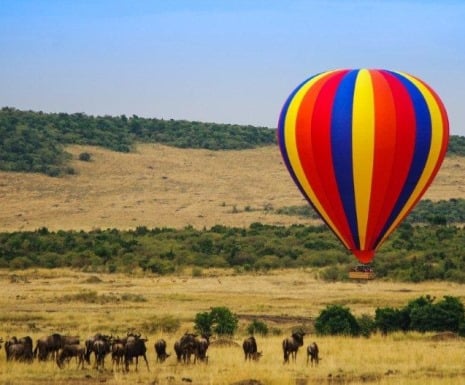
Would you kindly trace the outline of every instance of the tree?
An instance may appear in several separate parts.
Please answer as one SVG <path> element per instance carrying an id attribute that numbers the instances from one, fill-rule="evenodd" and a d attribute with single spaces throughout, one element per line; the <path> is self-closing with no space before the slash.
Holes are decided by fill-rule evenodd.
<path id="1" fill-rule="evenodd" d="M 238 320 L 237 316 L 232 313 L 227 307 L 215 307 L 209 312 L 198 313 L 196 316 L 194 323 L 195 323 L 194 327 L 199 333 L 206 334 L 210 334 L 213 332 L 219 335 L 227 335 L 232 336 L 237 329 L 238 325 Z"/>

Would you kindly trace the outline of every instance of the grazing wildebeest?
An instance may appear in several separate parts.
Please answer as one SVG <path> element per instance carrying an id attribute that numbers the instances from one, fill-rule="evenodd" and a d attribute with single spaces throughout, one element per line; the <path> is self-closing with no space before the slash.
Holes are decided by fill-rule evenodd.
<path id="1" fill-rule="evenodd" d="M 59 368 L 62 368 L 65 361 L 69 362 L 72 357 L 76 357 L 78 361 L 77 369 L 78 367 L 84 368 L 85 354 L 86 348 L 77 344 L 70 344 L 68 345 L 64 345 L 59 351 L 57 355 L 56 361 Z"/>
<path id="2" fill-rule="evenodd" d="M 18 338 L 14 336 L 9 339 L 5 342 L 5 347 L 6 357 L 7 361 L 11 360 L 32 362 L 33 358 L 33 352 L 32 347 L 33 343 L 31 337 L 27 336 L 18 339 Z"/>
<path id="3" fill-rule="evenodd" d="M 245 357 L 245 360 L 253 360 L 258 361 L 261 356 L 262 356 L 262 352 L 258 352 L 257 349 L 257 345 L 256 340 L 254 336 L 250 336 L 243 341 L 243 349 Z"/>
<path id="4" fill-rule="evenodd" d="M 295 332 L 290 336 L 283 340 L 282 345 L 284 357 L 284 363 L 289 363 L 289 356 L 290 354 L 294 362 L 296 361 L 297 353 L 300 346 L 303 346 L 303 338 L 306 332 L 301 331 Z"/>
<path id="5" fill-rule="evenodd" d="M 171 355 L 166 352 L 166 347 L 167 345 L 165 340 L 164 339 L 160 339 L 155 342 L 154 346 L 157 357 L 156 361 L 159 362 L 163 362 Z"/>
<path id="6" fill-rule="evenodd" d="M 138 356 L 142 356 L 146 362 L 147 370 L 150 371 L 148 361 L 146 355 L 146 348 L 145 343 L 147 340 L 147 338 L 140 338 L 140 335 L 133 336 L 129 336 L 126 343 L 124 350 L 125 363 L 125 367 L 126 371 L 129 371 L 129 364 L 134 357 L 136 360 L 136 370 L 138 370 Z"/>
<path id="7" fill-rule="evenodd" d="M 38 356 L 39 361 L 43 361 L 50 357 L 55 358 L 58 351 L 62 346 L 61 338 L 63 337 L 58 333 L 54 333 L 54 334 L 40 338 L 36 343 L 36 346 L 33 352 L 34 357 Z"/>
<path id="8" fill-rule="evenodd" d="M 195 348 L 194 352 L 195 356 L 195 362 L 197 362 L 197 360 L 204 362 L 208 362 L 208 358 L 206 354 L 209 346 L 209 339 L 210 335 L 206 334 L 202 334 L 200 337 L 196 337 L 195 340 Z"/>
<path id="9" fill-rule="evenodd" d="M 310 360 L 312 367 L 314 362 L 315 362 L 316 367 L 318 364 L 320 359 L 319 356 L 319 350 L 318 345 L 314 342 L 308 346 L 307 349 L 307 366 Z"/>

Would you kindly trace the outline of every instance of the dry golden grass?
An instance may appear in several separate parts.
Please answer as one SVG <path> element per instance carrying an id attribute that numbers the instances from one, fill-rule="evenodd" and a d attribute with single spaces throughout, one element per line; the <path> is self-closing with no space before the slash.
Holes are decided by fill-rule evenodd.
<path id="1" fill-rule="evenodd" d="M 441 298 L 445 295 L 455 296 L 465 301 L 464 285 L 437 282 L 414 284 L 373 281 L 365 284 L 350 282 L 330 283 L 319 281 L 311 270 L 284 270 L 262 275 L 237 275 L 230 271 L 204 271 L 202 277 L 193 277 L 190 271 L 170 277 L 156 277 L 140 273 L 129 276 L 104 274 L 98 275 L 67 270 L 28 270 L 24 271 L 0 271 L 0 333 L 2 337 L 31 335 L 34 339 L 55 332 L 78 335 L 83 339 L 97 332 L 123 335 L 131 328 L 138 329 L 141 325 L 154 317 L 171 316 L 182 321 L 180 329 L 174 333 L 155 332 L 148 335 L 148 357 L 151 371 L 147 372 L 143 361 L 137 373 L 132 366 L 128 374 L 111 370 L 110 357 L 106 358 L 106 369 L 100 373 L 91 367 L 77 370 L 74 362 L 60 371 L 53 362 L 27 364 L 6 362 L 3 351 L 0 357 L 0 384 L 95 384 L 103 382 L 110 384 L 185 384 L 182 378 L 192 380 L 192 384 L 229 384 L 248 379 L 255 379 L 266 385 L 290 385 L 324 383 L 334 384 L 439 385 L 461 384 L 465 375 L 463 360 L 465 345 L 461 339 L 434 340 L 430 334 L 396 334 L 386 337 L 376 335 L 370 338 L 317 337 L 312 333 L 305 338 L 305 346 L 315 340 L 319 344 L 322 360 L 318 368 L 307 367 L 304 349 L 300 350 L 296 363 L 283 365 L 281 342 L 294 326 L 302 326 L 311 331 L 311 321 L 328 303 L 348 305 L 354 314 L 373 314 L 376 307 L 390 306 L 403 307 L 409 300 L 428 294 Z M 213 306 L 227 306 L 240 317 L 240 330 L 229 344 L 213 342 L 208 352 L 209 364 L 185 365 L 177 364 L 173 354 L 164 364 L 156 364 L 153 343 L 162 336 L 168 341 L 168 353 L 173 353 L 172 344 L 184 331 L 193 329 L 193 320 L 196 313 L 209 310 Z M 262 317 L 271 329 L 279 330 L 284 334 L 256 338 L 264 356 L 259 363 L 244 363 L 240 345 L 246 334 L 246 327 L 250 321 L 247 315 Z M 144 298 L 145 302 L 115 301 L 103 304 L 62 300 L 90 290 L 101 296 Z"/>
<path id="2" fill-rule="evenodd" d="M 279 216 L 264 209 L 307 204 L 289 176 L 276 146 L 244 151 L 218 151 L 179 149 L 154 144 L 138 145 L 135 152 L 127 154 L 118 153 L 94 147 L 72 146 L 68 150 L 74 157 L 72 165 L 77 171 L 77 175 L 60 178 L 52 178 L 41 175 L 0 172 L 0 197 L 2 204 L 0 215 L 0 231 L 34 230 L 44 226 L 51 230 L 68 229 L 118 228 L 125 229 L 139 226 L 183 228 L 189 224 L 197 228 L 210 227 L 218 224 L 243 227 L 255 222 L 289 225 L 293 223 L 310 223 L 297 217 Z M 447 158 L 436 180 L 427 193 L 426 198 L 434 199 L 465 198 L 465 158 Z M 80 152 L 92 153 L 92 162 L 77 161 Z"/>

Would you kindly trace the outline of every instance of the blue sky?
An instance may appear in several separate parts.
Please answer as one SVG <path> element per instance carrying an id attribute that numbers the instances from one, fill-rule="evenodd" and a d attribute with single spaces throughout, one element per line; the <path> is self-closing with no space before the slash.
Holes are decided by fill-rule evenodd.
<path id="1" fill-rule="evenodd" d="M 452 134 L 465 136 L 465 1 L 455 0 L 353 1 L 257 0 L 59 0 L 0 0 L 0 106 L 47 112 L 82 112 L 94 115 L 120 115 L 178 119 L 275 127 L 282 105 L 289 94 L 301 81 L 318 72 L 338 68 L 382 68 L 405 71 L 421 78 L 438 92 L 448 111 Z"/>

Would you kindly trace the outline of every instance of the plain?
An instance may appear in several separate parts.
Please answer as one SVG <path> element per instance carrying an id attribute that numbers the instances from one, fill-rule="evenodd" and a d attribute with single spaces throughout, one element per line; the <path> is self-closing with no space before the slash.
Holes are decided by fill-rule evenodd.
<path id="1" fill-rule="evenodd" d="M 426 294 L 441 298 L 446 294 L 465 300 L 464 285 L 438 282 L 411 284 L 375 281 L 363 284 L 352 282 L 321 282 L 313 270 L 285 270 L 262 274 L 237 274 L 233 271 L 205 270 L 200 277 L 189 270 L 174 276 L 159 277 L 135 272 L 131 275 L 93 274 L 66 270 L 29 270 L 19 272 L 2 271 L 0 277 L 1 337 L 31 335 L 35 339 L 55 332 L 80 336 L 82 340 L 98 332 L 122 336 L 132 329 L 148 337 L 149 372 L 141 361 L 137 373 L 132 365 L 128 374 L 112 369 L 111 358 L 107 356 L 105 370 L 99 372 L 90 366 L 78 370 L 74 361 L 61 371 L 54 362 L 26 364 L 6 362 L 3 353 L 0 362 L 0 382 L 4 384 L 94 384 L 104 382 L 110 384 L 184 384 L 190 381 L 194 384 L 230 384 L 240 381 L 249 385 L 252 378 L 266 385 L 327 383 L 338 384 L 426 384 L 437 385 L 460 384 L 465 374 L 463 360 L 465 345 L 462 339 L 447 335 L 415 334 L 395 334 L 384 337 L 377 334 L 369 338 L 319 337 L 313 333 L 312 322 L 322 309 L 331 304 L 348 306 L 355 315 L 367 314 L 372 315 L 377 307 L 402 307 L 410 300 Z M 193 331 L 195 313 L 206 311 L 215 306 L 228 306 L 239 318 L 239 332 L 231 339 L 214 339 L 208 351 L 208 364 L 177 364 L 172 345 L 185 331 Z M 257 336 L 259 350 L 264 351 L 260 362 L 244 362 L 241 343 L 247 335 L 246 327 L 254 318 L 268 324 L 270 331 L 267 337 Z M 295 327 L 302 327 L 309 332 L 295 362 L 284 366 L 281 341 Z M 313 341 L 319 343 L 322 360 L 317 368 L 306 365 L 305 347 Z M 161 337 L 167 339 L 170 356 L 164 364 L 155 363 L 154 342 Z"/>

